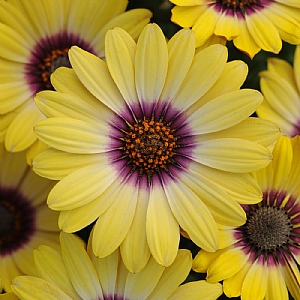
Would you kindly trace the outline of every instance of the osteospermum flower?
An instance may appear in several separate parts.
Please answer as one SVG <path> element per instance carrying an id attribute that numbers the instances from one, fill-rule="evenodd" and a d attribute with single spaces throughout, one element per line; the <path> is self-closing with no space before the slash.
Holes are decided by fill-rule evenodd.
<path id="1" fill-rule="evenodd" d="M 208 272 L 207 277 L 208 282 L 216 282 L 223 280 L 224 291 L 227 296 L 232 297 L 241 296 L 244 300 L 261 299 L 288 299 L 288 290 L 295 299 L 300 299 L 300 274 L 299 270 L 300 256 L 300 184 L 299 180 L 300 172 L 300 136 L 291 139 L 283 135 L 278 140 L 273 151 L 274 160 L 268 167 L 253 174 L 263 192 L 263 200 L 259 204 L 243 206 L 247 215 L 247 221 L 245 225 L 236 228 L 222 227 L 220 231 L 220 250 L 213 254 L 201 250 L 195 258 L 193 269 L 200 272 Z"/>
<path id="2" fill-rule="evenodd" d="M 290 136 L 300 135 L 300 46 L 297 45 L 294 58 L 294 68 L 287 62 L 281 59 L 275 58 L 268 58 L 268 70 L 259 73 L 261 89 L 265 99 L 262 104 L 257 110 L 258 116 L 272 121 L 278 124 L 283 134 Z"/>
<path id="3" fill-rule="evenodd" d="M 47 207 L 46 200 L 48 194 L 54 183 L 47 179 L 37 176 L 27 165 L 24 151 L 16 154 L 9 153 L 5 150 L 3 145 L 0 145 L 0 293 L 3 289 L 7 292 L 10 291 L 11 280 L 16 276 L 24 274 L 35 274 L 33 264 L 33 258 L 32 251 L 40 244 L 45 244 L 56 248 L 59 247 L 58 235 L 59 229 L 57 225 L 58 219 L 58 214 Z M 9 298 L 8 294 L 5 298 Z"/>
<path id="4" fill-rule="evenodd" d="M 17 1 L 0 1 L 0 63 L 1 67 L 0 72 L 0 106 L 1 136 L 6 132 L 4 139 L 6 150 L 14 152 L 21 151 L 31 146 L 36 141 L 36 137 L 33 133 L 32 128 L 43 116 L 37 108 L 33 100 L 36 93 L 42 90 L 53 89 L 50 80 L 50 76 L 55 69 L 60 66 L 70 66 L 68 58 L 68 51 L 71 46 L 76 45 L 101 57 L 104 55 L 104 37 L 107 30 L 116 26 L 124 28 L 136 39 L 142 29 L 150 21 L 151 11 L 144 9 L 136 9 L 125 12 L 128 0 L 107 0 L 103 1 L 83 0 L 37 0 L 33 1 L 19 0 Z M 3 117 L 8 113 L 9 117 Z"/>
<path id="5" fill-rule="evenodd" d="M 80 299 L 119 300 L 123 299 L 132 300 L 136 299 L 143 300 L 158 299 L 165 300 L 186 299 L 217 299 L 222 293 L 222 288 L 220 284 L 210 284 L 204 281 L 192 282 L 178 287 L 187 276 L 191 268 L 192 262 L 191 252 L 187 250 L 179 250 L 178 254 L 173 264 L 167 268 L 161 267 L 153 258 L 148 261 L 146 266 L 140 273 L 136 274 L 130 273 L 126 268 L 122 261 L 119 250 L 115 251 L 106 258 L 96 258 L 88 245 L 87 253 L 82 242 L 74 235 L 65 233 L 61 233 L 61 254 L 47 246 L 41 246 L 34 252 L 35 266 L 39 277 L 22 276 L 14 279 L 12 286 L 13 292 L 22 300 L 31 299 L 42 300 L 46 299 L 50 300 L 63 299 Z"/>
<path id="6" fill-rule="evenodd" d="M 282 40 L 292 44 L 300 44 L 300 1 L 278 0 L 169 0 L 176 5 L 172 10 L 172 15 L 171 20 L 183 27 L 192 27 L 196 34 L 197 43 L 197 47 L 209 42 L 211 40 L 215 39 L 215 36 L 229 40 L 233 40 L 234 45 L 239 49 L 247 54 L 252 58 L 256 54 L 262 49 L 266 51 L 277 53 L 282 49 Z"/>
<path id="7" fill-rule="evenodd" d="M 167 44 L 164 35 L 157 25 L 151 24 L 143 30 L 137 43 L 122 29 L 116 28 L 108 32 L 106 39 L 106 63 L 99 58 L 77 47 L 72 47 L 69 56 L 74 71 L 66 68 L 59 69 L 52 75 L 52 82 L 58 92 L 46 91 L 39 93 L 36 99 L 37 105 L 48 118 L 37 125 L 35 131 L 39 138 L 52 148 L 40 154 L 33 164 L 35 171 L 42 176 L 61 180 L 49 194 L 48 204 L 53 210 L 60 210 L 59 227 L 66 232 L 74 232 L 97 220 L 93 237 L 93 246 L 95 254 L 100 257 L 109 256 L 120 244 L 123 261 L 130 270 L 136 272 L 146 264 L 151 253 L 158 262 L 165 266 L 169 266 L 176 257 L 179 241 L 179 226 L 186 231 L 196 244 L 209 251 L 214 251 L 218 244 L 218 233 L 215 221 L 224 224 L 244 224 L 246 215 L 236 201 L 244 203 L 261 201 L 261 193 L 255 181 L 245 173 L 265 166 L 270 162 L 271 154 L 264 146 L 275 140 L 279 133 L 278 128 L 269 122 L 248 117 L 262 101 L 262 94 L 253 90 L 238 90 L 248 71 L 242 62 L 227 63 L 227 48 L 221 45 L 216 45 L 195 55 L 195 38 L 192 30 L 181 30 Z"/>

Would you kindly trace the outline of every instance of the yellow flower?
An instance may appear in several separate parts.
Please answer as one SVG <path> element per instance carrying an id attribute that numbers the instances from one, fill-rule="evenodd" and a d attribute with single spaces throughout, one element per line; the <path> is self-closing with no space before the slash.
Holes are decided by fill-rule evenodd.
<path id="1" fill-rule="evenodd" d="M 198 253 L 194 260 L 193 269 L 200 272 L 207 272 L 207 280 L 212 283 L 222 280 L 225 294 L 229 297 L 241 296 L 242 300 L 265 299 L 288 300 L 288 290 L 294 299 L 300 299 L 300 274 L 299 270 L 300 258 L 300 169 L 300 135 L 291 139 L 283 135 L 278 140 L 273 151 L 273 162 L 266 168 L 252 174 L 257 181 L 263 193 L 263 199 L 261 203 L 253 205 L 242 205 L 247 215 L 247 221 L 245 225 L 234 228 L 224 226 L 220 228 L 220 249 L 214 253 L 209 253 L 203 250 Z"/>
<path id="2" fill-rule="evenodd" d="M 192 30 L 181 30 L 167 43 L 161 30 L 156 24 L 146 25 L 137 43 L 120 27 L 109 31 L 106 37 L 106 62 L 78 47 L 72 47 L 68 55 L 73 69 L 59 68 L 52 76 L 52 83 L 57 91 L 43 91 L 36 96 L 36 104 L 48 118 L 39 123 L 34 129 L 40 139 L 51 147 L 37 157 L 33 164 L 35 172 L 42 176 L 61 180 L 49 194 L 48 201 L 50 208 L 60 211 L 59 227 L 66 232 L 74 232 L 96 221 L 93 242 L 95 255 L 105 257 L 121 245 L 121 254 L 126 267 L 135 272 L 143 268 L 151 254 L 161 265 L 168 266 L 176 258 L 180 236 L 179 227 L 186 231 L 196 244 L 209 251 L 215 251 L 218 245 L 218 233 L 216 223 L 239 226 L 245 222 L 245 214 L 238 203 L 257 203 L 262 199 L 258 184 L 246 173 L 266 166 L 271 160 L 271 152 L 265 148 L 279 136 L 279 130 L 273 123 L 256 118 L 248 118 L 262 102 L 262 94 L 253 90 L 238 90 L 247 74 L 247 66 L 239 61 L 227 63 L 227 48 L 221 45 L 214 45 L 195 55 L 195 38 Z"/>
<path id="3" fill-rule="evenodd" d="M 207 43 L 216 36 L 228 40 L 233 40 L 234 45 L 240 50 L 246 53 L 252 58 L 262 49 L 266 51 L 277 53 L 282 49 L 282 40 L 292 44 L 300 44 L 300 2 L 287 0 L 185 0 L 169 0 L 176 5 L 172 10 L 172 15 L 171 20 L 183 27 L 192 27 L 196 34 L 197 47 Z"/>
<path id="4" fill-rule="evenodd" d="M 53 186 L 54 182 L 36 175 L 27 165 L 24 152 L 14 154 L 7 152 L 2 144 L 0 144 L 0 293 L 3 288 L 6 292 L 10 291 L 11 280 L 18 275 L 27 274 L 25 275 L 35 274 L 32 251 L 40 244 L 45 244 L 57 248 L 59 247 L 58 235 L 59 229 L 57 225 L 58 219 L 58 214 L 47 207 L 46 202 L 47 195 Z M 7 294 L 5 298 L 10 297 Z"/>
<path id="5" fill-rule="evenodd" d="M 144 300 L 166 299 L 175 300 L 185 299 L 189 300 L 206 299 L 217 299 L 222 293 L 222 288 L 220 284 L 210 284 L 204 281 L 192 282 L 178 287 L 188 275 L 192 264 L 191 252 L 187 250 L 179 250 L 174 262 L 171 266 L 165 268 L 158 264 L 151 258 L 144 269 L 137 274 L 130 273 L 123 263 L 118 249 L 104 259 L 93 256 L 90 244 L 86 252 L 81 240 L 73 234 L 61 233 L 61 254 L 47 246 L 41 246 L 34 251 L 35 265 L 39 277 L 22 276 L 15 278 L 12 285 L 13 292 L 22 300 L 35 300 L 80 299 L 90 299 L 109 300 L 113 299 Z"/>
<path id="6" fill-rule="evenodd" d="M 55 69 L 60 66 L 70 66 L 67 53 L 71 46 L 76 45 L 101 57 L 104 57 L 104 37 L 108 29 L 118 26 L 127 30 L 136 39 L 142 29 L 149 21 L 152 15 L 150 11 L 145 9 L 136 9 L 125 12 L 128 1 L 124 0 L 107 0 L 103 1 L 85 0 L 36 0 L 32 1 L 22 0 L 18 1 L 0 1 L 0 38 L 1 42 L 0 51 L 0 92 L 1 96 L 0 103 L 0 137 L 4 141 L 7 150 L 13 152 L 23 151 L 35 143 L 36 139 L 32 129 L 34 125 L 44 117 L 37 108 L 33 100 L 36 93 L 42 90 L 53 89 L 50 80 L 50 76 Z"/>
<path id="7" fill-rule="evenodd" d="M 268 70 L 264 71 L 259 74 L 262 93 L 264 94 L 264 100 L 261 106 L 257 110 L 258 116 L 275 122 L 280 128 L 283 134 L 292 137 L 300 133 L 300 46 L 297 45 L 294 58 L 294 68 L 286 61 L 274 57 L 268 59 Z"/>

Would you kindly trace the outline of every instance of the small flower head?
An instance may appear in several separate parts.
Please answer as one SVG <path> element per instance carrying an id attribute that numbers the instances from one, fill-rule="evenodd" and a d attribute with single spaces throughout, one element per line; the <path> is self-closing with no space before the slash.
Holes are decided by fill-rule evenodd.
<path id="1" fill-rule="evenodd" d="M 263 194 L 262 202 L 250 205 L 242 205 L 247 215 L 247 222 L 241 227 L 224 227 L 220 228 L 221 239 L 220 248 L 217 252 L 212 254 L 201 250 L 194 260 L 194 270 L 208 273 L 207 278 L 208 282 L 216 282 L 223 279 L 224 293 L 230 297 L 240 296 L 244 299 L 288 299 L 288 290 L 295 299 L 300 299 L 300 273 L 298 267 L 300 260 L 300 185 L 299 181 L 300 145 L 300 137 L 296 135 L 293 139 L 283 136 L 278 139 L 273 152 L 275 160 L 266 168 L 252 174 L 261 187 Z"/>

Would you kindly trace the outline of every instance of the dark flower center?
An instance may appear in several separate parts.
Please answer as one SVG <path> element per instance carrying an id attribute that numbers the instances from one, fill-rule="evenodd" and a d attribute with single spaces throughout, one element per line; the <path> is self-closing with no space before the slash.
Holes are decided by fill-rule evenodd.
<path id="1" fill-rule="evenodd" d="M 175 154 L 176 142 L 176 138 L 174 135 L 174 129 L 162 122 L 146 119 L 131 126 L 129 131 L 125 134 L 125 145 L 124 149 L 125 155 L 130 163 L 134 166 L 135 169 L 138 169 L 140 174 L 146 173 L 151 178 L 152 173 L 162 168 L 167 168 L 167 165 L 173 161 L 172 158 Z"/>
<path id="2" fill-rule="evenodd" d="M 56 49 L 51 51 L 43 60 L 38 66 L 40 73 L 41 78 L 44 85 L 44 89 L 53 89 L 52 85 L 50 81 L 50 75 L 59 67 L 63 66 L 67 67 L 71 67 L 71 65 L 68 58 L 68 53 L 69 49 L 67 48 L 63 48 L 65 49 Z"/>
<path id="3" fill-rule="evenodd" d="M 239 17 L 244 18 L 247 12 L 248 16 L 249 15 L 256 12 L 258 10 L 260 10 L 271 4 L 274 0 L 216 0 L 211 4 L 215 6 L 214 7 L 218 12 L 222 12 L 226 11 L 226 14 L 230 16 L 236 15 Z"/>
<path id="4" fill-rule="evenodd" d="M 29 241 L 31 237 L 35 230 L 35 210 L 27 199 L 17 191 L 14 189 L 4 189 L 0 188 L 0 255 L 3 256 L 8 255 L 20 248 Z"/>
<path id="5" fill-rule="evenodd" d="M 31 51 L 31 56 L 25 68 L 26 80 L 34 94 L 43 90 L 54 90 L 51 83 L 50 78 L 51 74 L 59 67 L 71 67 L 68 57 L 68 51 L 74 44 L 88 51 L 93 53 L 92 47 L 80 37 L 66 32 L 61 32 L 52 36 L 43 38 L 37 42 Z"/>
<path id="6" fill-rule="evenodd" d="M 292 227 L 291 220 L 287 212 L 281 208 L 269 206 L 261 206 L 249 213 L 247 221 L 245 225 L 247 234 L 250 241 L 253 244 L 261 250 L 274 251 L 289 242 L 289 238 L 292 231 Z"/>

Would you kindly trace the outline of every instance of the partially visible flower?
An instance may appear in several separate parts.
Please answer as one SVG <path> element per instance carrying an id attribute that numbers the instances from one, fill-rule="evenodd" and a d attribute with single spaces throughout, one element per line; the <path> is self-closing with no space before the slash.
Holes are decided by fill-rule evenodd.
<path id="1" fill-rule="evenodd" d="M 58 214 L 47 207 L 46 202 L 47 195 L 53 186 L 54 182 L 36 175 L 27 165 L 24 152 L 13 154 L 6 151 L 0 143 L 0 290 L 10 291 L 11 280 L 18 275 L 27 274 L 25 275 L 35 274 L 33 263 L 33 257 L 32 252 L 39 244 L 45 244 L 57 248 L 59 247 L 58 235 L 59 229 L 57 224 L 58 220 Z"/>
<path id="2" fill-rule="evenodd" d="M 101 57 L 104 57 L 104 37 L 108 29 L 118 26 L 125 29 L 136 39 L 144 26 L 148 23 L 152 15 L 150 11 L 145 9 L 136 9 L 125 12 L 128 0 L 104 0 L 100 1 L 88 0 L 38 0 L 34 1 L 21 0 L 17 1 L 0 1 L 0 8 L 0 92 L 1 96 L 0 103 L 0 138 L 4 135 L 5 146 L 8 151 L 15 152 L 24 150 L 31 146 L 37 140 L 32 129 L 35 124 L 44 117 L 34 103 L 33 98 L 38 91 L 53 89 L 50 78 L 54 70 L 60 66 L 70 67 L 68 52 L 71 46 L 76 45 Z"/>
<path id="3" fill-rule="evenodd" d="M 172 10 L 172 15 L 171 20 L 183 27 L 192 27 L 196 34 L 197 47 L 201 46 L 217 36 L 226 40 L 233 40 L 234 45 L 239 49 L 247 54 L 252 58 L 256 54 L 262 49 L 266 51 L 277 53 L 281 50 L 282 44 L 282 40 L 292 44 L 300 44 L 300 1 L 280 0 L 169 0 L 176 5 Z"/>
<path id="4" fill-rule="evenodd" d="M 300 299 L 300 274 L 299 270 L 300 256 L 300 135 L 292 139 L 282 135 L 278 140 L 273 151 L 273 162 L 266 168 L 252 174 L 263 190 L 263 202 L 253 205 L 242 205 L 247 215 L 247 221 L 245 225 L 238 227 L 220 227 L 220 248 L 216 253 L 211 253 L 201 250 L 194 259 L 193 270 L 200 272 L 207 272 L 207 281 L 213 283 L 222 280 L 225 294 L 229 297 L 240 297 L 244 300 L 265 299 L 288 300 L 288 290 L 294 299 Z"/>
<path id="5" fill-rule="evenodd" d="M 187 250 L 179 250 L 175 260 L 169 267 L 165 268 L 160 265 L 151 257 L 145 268 L 137 274 L 130 273 L 123 263 L 118 249 L 105 258 L 98 258 L 94 256 L 89 245 L 86 251 L 81 240 L 74 235 L 62 232 L 60 237 L 61 243 L 61 254 L 47 246 L 41 246 L 34 252 L 35 266 L 39 277 L 22 276 L 15 278 L 12 285 L 13 292 L 22 300 L 45 300 L 69 299 L 128 300 L 176 300 L 184 299 L 188 300 L 217 299 L 222 293 L 222 287 L 219 283 L 211 284 L 204 281 L 192 282 L 178 287 L 185 279 L 189 273 L 192 263 L 191 253 Z"/>
<path id="6" fill-rule="evenodd" d="M 300 135 L 300 45 L 296 47 L 294 59 L 294 68 L 287 62 L 281 59 L 274 57 L 268 59 L 268 70 L 259 73 L 261 90 L 264 95 L 264 100 L 261 106 L 257 110 L 258 116 L 272 121 L 278 125 L 283 134 L 292 137 L 296 135 Z"/>
<path id="7" fill-rule="evenodd" d="M 216 223 L 237 226 L 245 223 L 245 213 L 238 203 L 258 203 L 262 196 L 258 186 L 248 172 L 264 167 L 271 161 L 271 153 L 266 147 L 278 137 L 279 131 L 275 124 L 261 119 L 249 117 L 261 103 L 264 97 L 256 90 L 239 90 L 247 74 L 247 66 L 241 61 L 227 62 L 227 48 L 221 45 L 213 45 L 195 55 L 195 38 L 192 30 L 181 30 L 167 43 L 161 30 L 155 23 L 146 26 L 136 44 L 130 35 L 120 28 L 111 29 L 106 36 L 106 62 L 78 47 L 72 47 L 69 56 L 73 69 L 59 68 L 52 76 L 52 83 L 57 91 L 43 91 L 36 96 L 36 104 L 48 118 L 37 125 L 35 131 L 39 138 L 51 147 L 37 156 L 32 168 L 41 176 L 61 180 L 51 191 L 48 198 L 49 207 L 60 212 L 59 227 L 66 232 L 74 232 L 96 221 L 93 239 L 94 253 L 101 258 L 107 256 L 120 246 L 123 261 L 130 270 L 136 272 L 142 269 L 152 254 L 161 265 L 168 266 L 175 259 L 180 238 L 179 227 L 183 228 L 195 243 L 208 251 L 215 251 L 218 246 L 218 233 Z"/>

